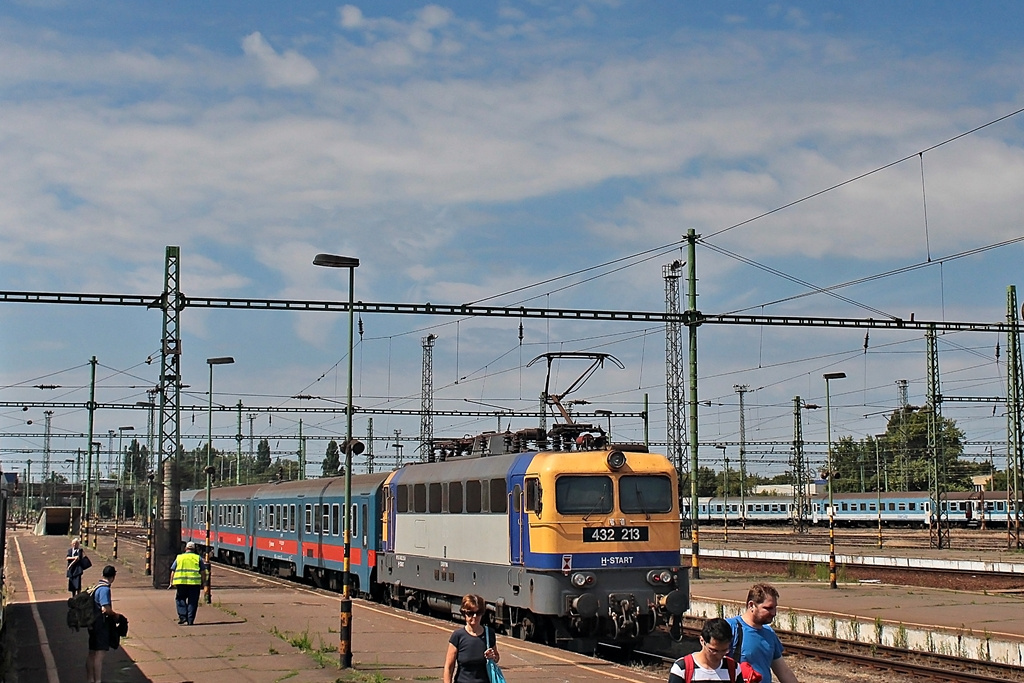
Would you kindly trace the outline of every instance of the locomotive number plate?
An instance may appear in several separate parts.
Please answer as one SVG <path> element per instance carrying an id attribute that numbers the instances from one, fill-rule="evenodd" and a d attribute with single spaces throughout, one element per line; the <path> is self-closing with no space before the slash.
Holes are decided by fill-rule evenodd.
<path id="1" fill-rule="evenodd" d="M 645 542 L 649 540 L 649 529 L 645 526 L 638 526 L 634 527 L 595 527 L 583 529 L 583 542 Z"/>

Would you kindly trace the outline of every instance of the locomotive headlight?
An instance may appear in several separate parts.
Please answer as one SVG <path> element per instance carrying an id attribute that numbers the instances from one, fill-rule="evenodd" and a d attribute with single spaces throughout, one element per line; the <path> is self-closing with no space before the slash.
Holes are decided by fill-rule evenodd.
<path id="1" fill-rule="evenodd" d="M 580 572 L 576 572 L 570 577 L 570 581 L 573 586 L 577 588 L 583 588 L 594 584 L 596 578 L 591 574 Z"/>
<path id="2" fill-rule="evenodd" d="M 648 583 L 656 586 L 663 585 L 672 585 L 673 581 L 673 575 L 667 570 L 653 570 L 648 573 L 647 578 Z"/>
<path id="3" fill-rule="evenodd" d="M 621 469 L 626 463 L 626 456 L 620 451 L 616 450 L 609 453 L 606 459 L 606 462 L 609 468 L 614 471 Z"/>

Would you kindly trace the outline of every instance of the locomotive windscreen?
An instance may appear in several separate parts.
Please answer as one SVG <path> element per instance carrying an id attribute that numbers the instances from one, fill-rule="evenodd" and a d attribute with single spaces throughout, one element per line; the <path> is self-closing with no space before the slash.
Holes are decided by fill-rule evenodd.
<path id="1" fill-rule="evenodd" d="M 670 478 L 663 476 L 637 475 L 623 475 L 619 481 L 619 503 L 622 513 L 665 513 L 672 511 L 673 495 Z"/>
<path id="2" fill-rule="evenodd" d="M 555 499 L 557 511 L 561 514 L 609 514 L 613 508 L 613 488 L 611 476 L 560 476 L 556 481 L 556 488 Z"/>

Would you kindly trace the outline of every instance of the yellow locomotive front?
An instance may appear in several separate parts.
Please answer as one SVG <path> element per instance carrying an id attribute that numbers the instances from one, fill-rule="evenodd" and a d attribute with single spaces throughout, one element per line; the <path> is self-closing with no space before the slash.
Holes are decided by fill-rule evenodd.
<path id="1" fill-rule="evenodd" d="M 514 565 L 518 559 L 529 574 L 543 572 L 549 580 L 534 584 L 545 593 L 532 596 L 533 610 L 555 615 L 572 637 L 593 636 L 625 641 L 641 638 L 658 624 L 677 620 L 688 607 L 688 585 L 685 572 L 679 569 L 680 535 L 676 473 L 667 458 L 660 454 L 626 451 L 618 448 L 589 451 L 536 453 L 521 471 L 523 496 L 518 530 L 514 525 L 511 547 Z"/>

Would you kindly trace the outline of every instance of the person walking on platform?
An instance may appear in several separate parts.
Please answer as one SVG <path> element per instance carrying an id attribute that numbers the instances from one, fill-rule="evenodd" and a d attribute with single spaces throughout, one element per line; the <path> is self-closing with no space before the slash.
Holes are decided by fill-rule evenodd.
<path id="1" fill-rule="evenodd" d="M 483 626 L 483 620 L 487 610 L 484 600 L 480 595 L 469 594 L 462 597 L 461 612 L 467 622 L 465 626 L 454 631 L 450 638 L 444 665 L 442 683 L 489 683 L 486 661 L 493 660 L 496 664 L 500 658 L 493 629 Z"/>
<path id="2" fill-rule="evenodd" d="M 728 620 L 734 631 L 732 645 L 733 658 L 742 663 L 746 662 L 761 675 L 763 683 L 772 683 L 774 673 L 781 683 L 798 683 L 796 676 L 783 657 L 783 646 L 770 625 L 776 616 L 779 593 L 772 585 L 764 583 L 753 584 L 748 593 L 744 613 Z"/>
<path id="3" fill-rule="evenodd" d="M 112 609 L 112 596 L 110 587 L 116 576 L 116 568 L 108 564 L 102 571 L 102 577 L 93 593 L 95 618 L 92 625 L 88 628 L 89 638 L 89 650 L 86 662 L 86 669 L 87 683 L 102 683 L 102 668 L 105 653 L 110 650 L 110 637 L 111 627 L 121 616 Z"/>
<path id="4" fill-rule="evenodd" d="M 83 572 L 91 566 L 91 562 L 84 552 L 80 545 L 80 539 L 76 537 L 71 540 L 71 546 L 68 551 L 67 556 L 67 568 L 66 575 L 68 579 L 68 589 L 73 597 L 81 591 L 81 585 Z"/>
<path id="5" fill-rule="evenodd" d="M 171 567 L 171 579 L 170 586 L 176 589 L 175 601 L 179 624 L 193 625 L 197 612 L 201 590 L 204 583 L 204 577 L 208 576 L 208 566 L 198 555 L 194 542 L 188 541 L 185 547 L 185 551 L 177 556 Z"/>
<path id="6" fill-rule="evenodd" d="M 703 627 L 700 638 L 701 649 L 677 660 L 671 668 L 667 683 L 690 683 L 694 681 L 728 681 L 732 683 L 737 680 L 736 675 L 740 665 L 728 655 L 731 648 L 733 629 L 725 619 L 719 618 L 707 619 Z M 743 677 L 744 683 L 753 683 L 760 680 L 761 676 L 750 670 L 751 677 Z"/>

